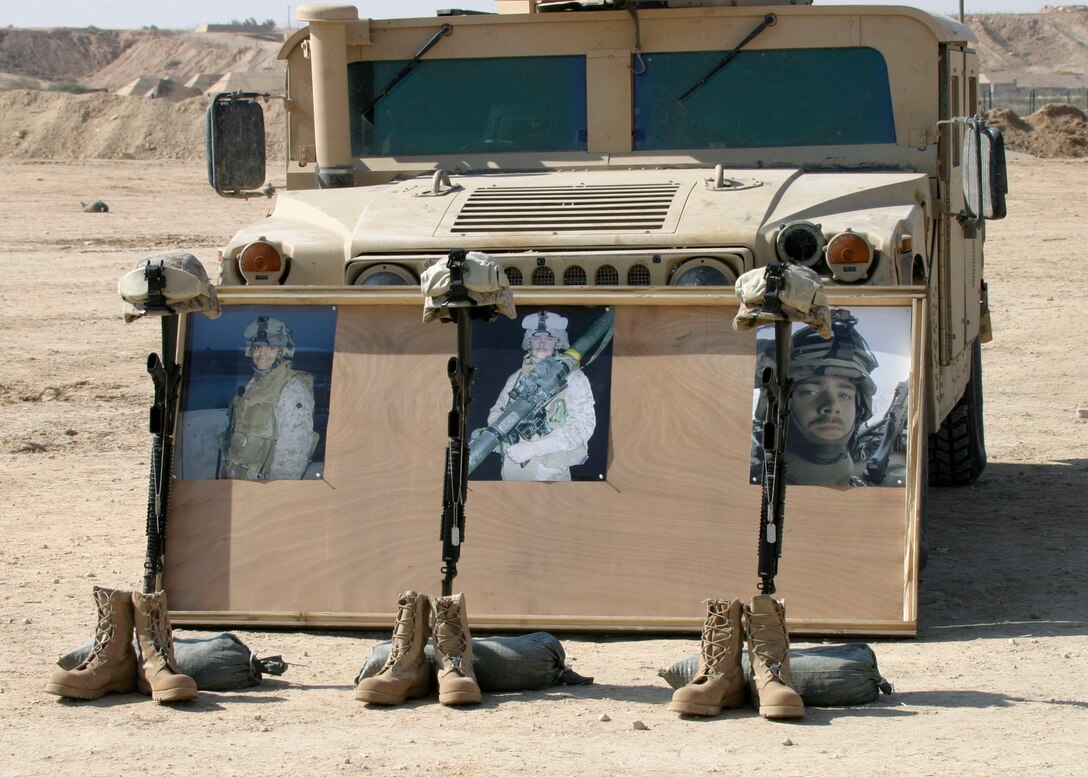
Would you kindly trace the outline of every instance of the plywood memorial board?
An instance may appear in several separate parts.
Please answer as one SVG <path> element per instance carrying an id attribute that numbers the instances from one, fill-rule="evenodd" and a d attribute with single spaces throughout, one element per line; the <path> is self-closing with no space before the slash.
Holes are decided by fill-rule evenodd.
<path id="1" fill-rule="evenodd" d="M 749 597 L 757 592 L 756 555 L 761 492 L 757 369 L 767 350 L 767 333 L 731 329 L 736 307 L 721 295 L 698 290 L 652 295 L 557 292 L 519 293 L 517 319 L 473 324 L 473 365 L 477 370 L 468 427 L 476 432 L 463 549 L 454 589 L 465 592 L 475 629 L 573 629 L 629 631 L 698 631 L 706 597 Z M 439 529 L 450 392 L 446 361 L 456 352 L 456 326 L 422 322 L 420 298 L 412 294 L 315 293 L 301 305 L 296 297 L 223 293 L 224 314 L 215 321 L 191 315 L 182 328 L 183 371 L 163 580 L 178 624 L 389 627 L 397 595 L 407 589 L 437 594 L 441 577 Z M 908 635 L 914 633 L 920 476 L 914 464 L 923 429 L 914 399 L 924 383 L 919 346 L 925 308 L 918 296 L 871 293 L 831 296 L 843 338 L 836 350 L 795 325 L 793 339 L 799 398 L 808 418 L 788 453 L 792 472 L 776 595 L 786 599 L 793 633 Z M 514 425 L 498 422 L 540 359 L 576 345 L 586 348 L 561 392 Z M 850 465 L 808 466 L 805 455 L 825 464 L 845 445 L 851 452 Z M 481 434 L 498 423 L 510 428 L 495 441 Z"/>

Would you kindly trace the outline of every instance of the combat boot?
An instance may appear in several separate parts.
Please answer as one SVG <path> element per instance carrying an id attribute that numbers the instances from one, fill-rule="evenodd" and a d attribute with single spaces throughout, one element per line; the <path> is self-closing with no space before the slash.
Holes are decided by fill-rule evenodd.
<path id="1" fill-rule="evenodd" d="M 464 595 L 458 595 L 437 597 L 433 601 L 435 616 L 434 634 L 439 700 L 444 705 L 480 704 L 482 696 L 474 671 L 471 634 L 468 623 Z"/>
<path id="2" fill-rule="evenodd" d="M 744 608 L 744 624 L 750 656 L 752 676 L 750 681 L 752 701 L 764 718 L 802 718 L 805 712 L 803 700 L 791 686 L 789 655 L 789 641 L 785 623 L 784 604 L 768 595 L 757 595 Z"/>
<path id="3" fill-rule="evenodd" d="M 355 699 L 372 704 L 395 705 L 403 703 L 407 698 L 417 698 L 428 695 L 430 688 L 430 671 L 426 660 L 425 649 L 430 629 L 430 601 L 426 595 L 408 591 L 398 597 L 398 612 L 393 630 L 391 650 L 384 666 L 373 676 L 362 679 L 356 687 Z"/>
<path id="4" fill-rule="evenodd" d="M 673 712 L 690 715 L 711 716 L 719 714 L 723 707 L 737 707 L 744 700 L 745 680 L 741 665 L 743 636 L 741 617 L 742 607 L 739 600 L 707 600 L 707 612 L 702 633 L 700 648 L 701 653 L 699 672 L 690 683 L 675 691 L 668 709 Z"/>
<path id="5" fill-rule="evenodd" d="M 136 655 L 132 645 L 133 621 L 133 606 L 130 592 L 102 588 L 95 586 L 92 595 L 97 609 L 98 621 L 90 655 L 73 670 L 57 670 L 52 673 L 45 687 L 47 693 L 74 699 L 97 699 L 107 693 L 126 693 L 136 690 Z"/>
<path id="6" fill-rule="evenodd" d="M 164 702 L 182 701 L 194 699 L 198 694 L 197 684 L 192 678 L 180 672 L 175 659 L 165 591 L 148 594 L 134 592 L 131 597 L 134 608 L 136 637 L 142 659 L 137 670 L 137 689 L 144 694 L 150 694 L 153 700 Z"/>

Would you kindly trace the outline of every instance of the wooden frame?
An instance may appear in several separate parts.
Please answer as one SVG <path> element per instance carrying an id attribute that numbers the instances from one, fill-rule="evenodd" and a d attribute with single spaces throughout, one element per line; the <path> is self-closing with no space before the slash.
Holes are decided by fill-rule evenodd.
<path id="1" fill-rule="evenodd" d="M 615 306 L 607 480 L 598 482 L 538 483 L 470 482 L 465 543 L 455 590 L 465 591 L 474 627 L 481 629 L 695 632 L 702 625 L 701 599 L 755 595 L 759 488 L 748 484 L 755 336 L 730 327 L 737 306 L 733 295 L 699 289 L 518 290 L 518 306 L 603 305 Z M 221 290 L 223 306 L 333 305 L 338 311 L 324 471 L 319 481 L 174 480 L 163 584 L 170 592 L 173 622 L 193 626 L 241 625 L 384 628 L 390 624 L 397 594 L 408 589 L 438 593 L 441 565 L 438 532 L 449 391 L 445 361 L 456 351 L 454 326 L 422 323 L 419 293 L 315 288 L 304 293 L 256 289 Z M 790 487 L 777 595 L 787 600 L 791 633 L 910 636 L 915 634 L 924 423 L 916 403 L 924 384 L 925 293 L 895 289 L 829 290 L 833 306 L 902 307 L 910 313 L 909 469 L 905 488 Z"/>

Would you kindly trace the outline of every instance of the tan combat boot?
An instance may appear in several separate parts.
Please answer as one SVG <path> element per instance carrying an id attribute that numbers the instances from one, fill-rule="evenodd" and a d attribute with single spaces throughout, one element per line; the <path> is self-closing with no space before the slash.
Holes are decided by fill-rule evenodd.
<path id="1" fill-rule="evenodd" d="M 764 718 L 799 718 L 805 715 L 804 703 L 800 696 L 791 686 L 789 658 L 789 641 L 785 623 L 784 604 L 768 595 L 757 595 L 744 608 L 744 626 L 746 631 L 752 671 L 751 684 L 752 701 Z"/>
<path id="2" fill-rule="evenodd" d="M 433 598 L 435 621 L 434 631 L 439 700 L 444 705 L 480 704 L 482 697 L 473 667 L 472 641 L 463 594 Z"/>
<path id="3" fill-rule="evenodd" d="M 430 688 L 430 670 L 426 662 L 425 649 L 430 629 L 430 601 L 426 595 L 408 591 L 398 598 L 398 612 L 393 630 L 391 651 L 384 666 L 373 676 L 362 679 L 356 687 L 355 699 L 372 704 L 395 705 L 403 703 L 407 698 L 418 698 L 428 695 Z"/>
<path id="4" fill-rule="evenodd" d="M 136 690 L 136 656 L 132 644 L 133 610 L 130 592 L 94 587 L 92 595 L 97 608 L 98 622 L 90 656 L 74 669 L 53 671 L 45 688 L 47 693 L 74 699 L 97 699 L 107 693 L 126 693 Z"/>
<path id="5" fill-rule="evenodd" d="M 135 619 L 135 631 L 142 659 L 137 672 L 137 687 L 141 693 L 150 694 L 153 700 L 164 702 L 182 701 L 194 699 L 198 694 L 197 684 L 192 678 L 180 672 L 175 659 L 165 590 L 150 594 L 134 592 L 132 596 Z"/>
<path id="6" fill-rule="evenodd" d="M 702 632 L 700 670 L 691 682 L 675 691 L 668 709 L 673 712 L 690 715 L 711 716 L 719 714 L 723 707 L 738 707 L 743 700 L 745 681 L 741 665 L 743 634 L 741 619 L 742 607 L 739 600 L 707 600 L 707 613 Z"/>

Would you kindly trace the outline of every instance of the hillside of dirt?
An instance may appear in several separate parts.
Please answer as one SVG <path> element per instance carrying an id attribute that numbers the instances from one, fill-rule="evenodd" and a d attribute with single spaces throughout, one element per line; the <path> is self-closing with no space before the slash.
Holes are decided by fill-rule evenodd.
<path id="1" fill-rule="evenodd" d="M 85 88 L 114 91 L 142 76 L 169 78 L 181 84 L 205 72 L 222 74 L 234 71 L 283 72 L 283 64 L 276 59 L 280 43 L 248 35 L 148 29 L 139 31 L 80 29 L 0 29 L 0 88 L 5 79 L 31 78 L 47 85 L 73 81 Z"/>
<path id="2" fill-rule="evenodd" d="M 978 39 L 977 49 L 983 73 L 1003 73 L 1088 74 L 1088 5 L 1046 7 L 1038 14 L 985 14 L 967 15 L 966 20 Z"/>
<path id="3" fill-rule="evenodd" d="M 177 102 L 99 93 L 77 94 L 24 90 L 0 91 L 0 157 L 39 159 L 158 159 L 201 160 L 205 158 L 205 113 L 208 98 L 196 97 Z M 270 99 L 265 106 L 267 159 L 285 160 L 284 108 L 282 100 Z"/>

